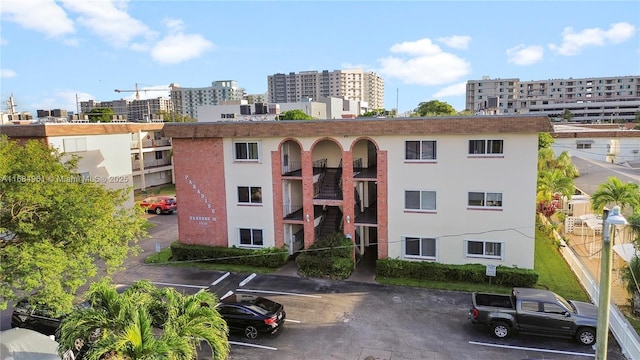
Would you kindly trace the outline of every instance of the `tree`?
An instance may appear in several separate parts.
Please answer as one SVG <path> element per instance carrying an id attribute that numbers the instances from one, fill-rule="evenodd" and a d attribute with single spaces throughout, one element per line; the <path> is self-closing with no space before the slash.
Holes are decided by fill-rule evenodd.
<path id="1" fill-rule="evenodd" d="M 425 102 L 421 102 L 415 110 L 414 110 L 417 116 L 448 116 L 457 115 L 457 112 L 450 104 L 436 100 Z"/>
<path id="2" fill-rule="evenodd" d="M 640 190 L 638 184 L 629 182 L 628 183 L 624 183 L 616 177 L 609 177 L 607 183 L 600 184 L 598 188 L 591 196 L 591 201 L 592 209 L 597 213 L 601 213 L 605 206 L 620 206 L 621 211 L 628 207 L 635 209 L 640 203 Z"/>
<path id="3" fill-rule="evenodd" d="M 27 141 L 24 146 L 0 136 L 0 307 L 5 310 L 9 302 L 29 295 L 31 303 L 46 303 L 57 315 L 70 312 L 77 289 L 98 273 L 97 260 L 104 264 L 107 274 L 118 270 L 128 255 L 137 253 L 137 247 L 129 245 L 145 234 L 144 225 L 146 221 L 138 207 L 129 209 L 123 206 L 131 189 L 109 190 L 101 183 L 83 179 L 75 170 L 77 158 L 64 155 L 40 141 L 34 140 Z"/>
<path id="4" fill-rule="evenodd" d="M 545 148 L 551 148 L 551 147 L 555 141 L 551 134 L 549 133 L 544 132 L 539 134 L 538 144 L 538 148 L 539 150 Z"/>
<path id="5" fill-rule="evenodd" d="M 218 301 L 214 294 L 204 290 L 192 295 L 181 294 L 172 288 L 158 288 L 147 281 L 138 281 L 131 287 L 119 294 L 107 278 L 91 285 L 85 296 L 88 307 L 77 310 L 65 318 L 59 329 L 59 337 L 62 351 L 74 348 L 78 338 L 86 341 L 87 352 L 84 359 L 95 360 L 106 358 L 149 359 L 180 359 L 189 360 L 197 358 L 197 351 L 203 342 L 209 346 L 215 359 L 226 359 L 229 353 L 228 330 L 226 323 L 216 309 Z"/>
<path id="6" fill-rule="evenodd" d="M 573 115 L 569 109 L 565 109 L 561 117 L 562 117 L 563 120 L 567 121 L 571 121 L 573 117 Z"/>
<path id="7" fill-rule="evenodd" d="M 553 200 L 555 194 L 560 194 L 568 198 L 570 198 L 574 190 L 574 186 L 573 179 L 565 175 L 561 170 L 555 169 L 551 170 L 545 170 L 539 173 L 537 184 L 538 200 Z"/>
<path id="8" fill-rule="evenodd" d="M 111 122 L 112 117 L 114 113 L 113 109 L 109 108 L 94 108 L 89 111 L 88 115 L 90 123 L 91 122 Z"/>
<path id="9" fill-rule="evenodd" d="M 161 115 L 164 122 L 197 122 L 197 120 L 190 117 L 190 116 L 177 113 L 173 112 L 174 113 L 170 113 L 164 110 L 157 111 L 157 115 Z"/>
<path id="10" fill-rule="evenodd" d="M 297 109 L 294 110 L 292 110 L 286 111 L 279 116 L 280 121 L 281 120 L 311 120 L 314 118 L 312 117 L 301 110 Z"/>
<path id="11" fill-rule="evenodd" d="M 359 116 L 357 117 L 374 117 L 379 116 L 381 115 L 386 116 L 387 112 L 384 108 L 380 109 L 374 109 L 366 112 Z"/>

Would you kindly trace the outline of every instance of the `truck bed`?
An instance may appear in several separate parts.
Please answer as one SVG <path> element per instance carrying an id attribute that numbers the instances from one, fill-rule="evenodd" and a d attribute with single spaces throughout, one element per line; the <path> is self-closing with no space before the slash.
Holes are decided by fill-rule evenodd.
<path id="1" fill-rule="evenodd" d="M 494 294 L 484 293 L 476 293 L 474 297 L 475 305 L 478 306 L 485 306 L 505 308 L 510 309 L 514 309 L 514 305 L 511 296 L 507 295 Z"/>

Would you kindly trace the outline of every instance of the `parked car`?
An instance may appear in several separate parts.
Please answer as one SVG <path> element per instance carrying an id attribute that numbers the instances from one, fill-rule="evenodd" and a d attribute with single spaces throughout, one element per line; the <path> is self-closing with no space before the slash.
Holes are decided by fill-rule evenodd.
<path id="1" fill-rule="evenodd" d="M 488 326 L 491 330 L 492 335 L 498 338 L 505 338 L 511 335 L 513 331 L 543 335 L 554 336 L 573 337 L 580 343 L 586 345 L 592 345 L 596 342 L 597 307 L 589 303 L 566 299 L 548 290 L 521 288 L 514 288 L 511 295 L 480 293 L 472 293 L 472 305 L 468 316 L 472 323 Z"/>
<path id="2" fill-rule="evenodd" d="M 153 197 L 148 197 L 144 199 L 140 202 L 140 206 L 146 209 L 147 212 L 152 211 L 159 215 L 165 213 L 170 214 L 177 210 L 177 202 L 175 197 L 169 196 L 155 196 Z"/>
<path id="3" fill-rule="evenodd" d="M 16 303 L 13 310 L 11 322 L 12 328 L 22 328 L 32 330 L 48 336 L 57 336 L 57 330 L 65 316 L 56 316 L 54 312 L 45 305 L 38 305 L 30 304 L 28 299 L 22 299 Z M 86 350 L 85 341 L 78 338 L 75 342 L 75 349 L 69 350 L 65 353 L 66 355 L 70 350 L 74 354 L 73 358 L 77 359 L 81 359 Z M 86 308 L 90 305 L 86 302 L 76 305 L 76 308 Z"/>
<path id="4" fill-rule="evenodd" d="M 283 305 L 268 299 L 258 296 L 237 294 L 224 298 L 217 307 L 218 311 L 227 324 L 231 332 L 242 332 L 247 338 L 252 339 L 257 338 L 259 334 L 272 334 L 276 332 L 283 326 L 286 316 Z"/>

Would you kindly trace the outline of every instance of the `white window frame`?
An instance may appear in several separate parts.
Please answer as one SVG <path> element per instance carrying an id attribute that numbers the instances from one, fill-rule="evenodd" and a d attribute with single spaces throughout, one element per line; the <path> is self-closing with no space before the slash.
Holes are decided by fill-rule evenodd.
<path id="1" fill-rule="evenodd" d="M 64 152 L 68 153 L 81 152 L 86 152 L 87 150 L 86 138 L 82 137 L 83 138 L 69 138 L 63 139 Z"/>
<path id="2" fill-rule="evenodd" d="M 236 193 L 238 197 L 236 202 L 240 205 L 262 205 L 262 187 L 258 186 L 239 186 L 237 187 L 237 191 Z M 240 196 L 240 188 L 247 188 L 248 190 L 248 201 L 241 201 Z M 260 189 L 260 197 L 259 201 L 254 201 L 252 198 L 252 189 Z"/>
<path id="3" fill-rule="evenodd" d="M 248 140 L 244 141 L 233 141 L 233 149 L 234 161 L 241 162 L 261 162 L 261 142 L 253 140 Z M 244 144 L 246 148 L 247 155 L 247 159 L 238 158 L 237 145 Z M 250 155 L 251 152 L 249 146 L 251 144 L 256 144 L 256 158 L 251 158 Z"/>
<path id="4" fill-rule="evenodd" d="M 433 237 L 402 236 L 403 248 L 403 257 L 406 259 L 431 260 L 436 261 L 438 256 L 439 248 L 439 242 L 437 238 Z M 419 241 L 419 249 L 420 255 L 407 254 L 407 240 L 414 241 Z M 423 240 L 434 240 L 434 252 L 433 256 L 429 255 L 424 255 L 423 248 Z"/>
<path id="5" fill-rule="evenodd" d="M 437 192 L 434 190 L 417 190 L 412 189 L 408 190 L 405 190 L 404 195 L 404 210 L 408 212 L 433 212 L 437 211 Z M 406 199 L 408 192 L 419 192 L 419 208 L 408 208 Z M 433 208 L 428 208 L 424 202 L 424 193 L 432 193 L 434 197 L 434 204 Z"/>
<path id="6" fill-rule="evenodd" d="M 495 259 L 504 260 L 505 248 L 505 242 L 499 241 L 477 240 L 464 240 L 464 246 L 465 256 L 468 258 L 474 258 Z M 482 254 L 473 254 L 469 252 L 469 247 L 470 243 L 482 243 Z M 494 249 L 486 245 L 495 245 L 499 245 L 499 255 L 492 254 Z"/>
<path id="7" fill-rule="evenodd" d="M 265 233 L 264 229 L 258 228 L 238 228 L 238 245 L 239 247 L 248 248 L 260 248 L 264 247 L 265 240 L 264 233 Z M 250 233 L 251 239 L 250 238 L 251 243 L 249 244 L 243 244 L 242 241 L 242 234 L 243 230 L 247 230 L 251 232 Z M 254 235 L 254 231 L 258 231 L 262 234 L 261 235 L 262 244 L 255 244 Z"/>
<path id="8" fill-rule="evenodd" d="M 433 162 L 437 160 L 437 140 L 406 140 L 404 144 L 404 160 L 407 162 Z M 408 158 L 407 148 L 407 144 L 411 142 L 415 142 L 419 143 L 419 148 L 417 158 L 413 159 Z M 423 153 L 425 142 L 433 145 L 432 150 L 433 148 L 433 156 L 425 158 L 423 157 L 424 153 Z"/>
<path id="9" fill-rule="evenodd" d="M 497 157 L 504 157 L 504 139 L 470 139 L 468 142 L 468 156 Z M 482 142 L 482 149 L 477 151 L 475 150 L 475 146 L 472 147 L 472 142 L 477 143 Z M 500 152 L 494 152 L 493 147 L 494 143 L 499 144 Z"/>
<path id="10" fill-rule="evenodd" d="M 504 204 L 503 196 L 502 192 L 473 191 L 472 191 L 469 191 L 467 197 L 467 208 L 481 208 L 498 209 L 502 209 Z M 470 197 L 471 193 L 483 194 L 482 205 L 472 205 L 470 202 Z M 496 195 L 499 195 L 499 199 L 496 198 Z"/>

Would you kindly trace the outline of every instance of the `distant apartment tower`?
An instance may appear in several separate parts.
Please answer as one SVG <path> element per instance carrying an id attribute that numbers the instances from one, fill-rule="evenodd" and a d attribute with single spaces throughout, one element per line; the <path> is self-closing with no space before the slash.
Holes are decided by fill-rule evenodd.
<path id="1" fill-rule="evenodd" d="M 95 108 L 109 108 L 113 110 L 114 114 L 130 121 L 146 122 L 159 119 L 158 113 L 163 112 L 171 115 L 174 111 L 173 100 L 166 98 L 159 97 L 154 99 L 130 100 L 124 99 L 109 101 L 98 101 L 92 100 L 80 102 L 80 109 L 82 114 L 86 114 Z"/>
<path id="2" fill-rule="evenodd" d="M 533 114 L 546 115 L 553 119 L 561 120 L 565 110 L 571 111 L 572 121 L 596 123 L 618 120 L 629 121 L 634 119 L 636 114 L 640 109 L 640 76 L 615 76 L 609 77 L 575 78 L 523 81 L 517 78 L 495 79 L 485 77 L 481 80 L 468 80 L 466 87 L 466 108 L 480 114 L 488 115 L 505 114 Z"/>
<path id="3" fill-rule="evenodd" d="M 217 105 L 224 101 L 233 100 L 242 100 L 246 93 L 244 88 L 238 86 L 237 81 L 233 80 L 223 80 L 219 81 L 214 81 L 210 87 L 198 88 L 185 88 L 181 87 L 177 84 L 171 84 L 171 96 L 177 113 L 197 119 L 197 107 L 204 105 Z"/>
<path id="4" fill-rule="evenodd" d="M 366 102 L 369 108 L 384 108 L 384 80 L 373 72 L 366 72 L 361 69 L 351 69 L 353 70 L 315 71 L 305 71 L 286 74 L 280 73 L 268 76 L 268 91 L 270 103 L 278 103 L 299 102 L 310 98 L 315 101 L 321 98 L 334 97 L 341 97 L 351 100 Z"/>

